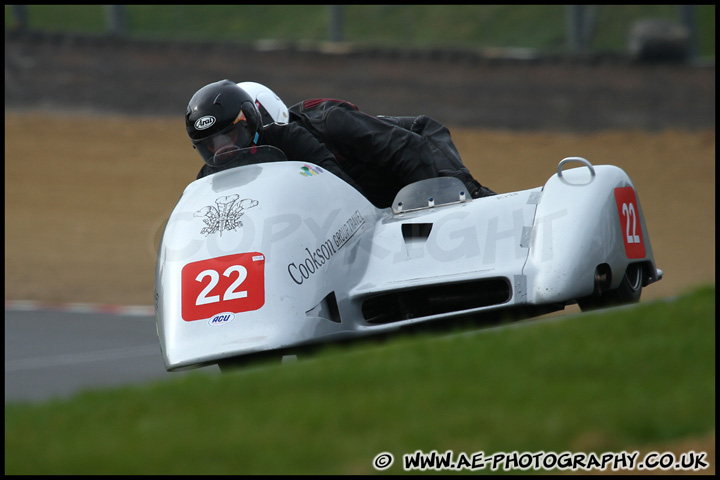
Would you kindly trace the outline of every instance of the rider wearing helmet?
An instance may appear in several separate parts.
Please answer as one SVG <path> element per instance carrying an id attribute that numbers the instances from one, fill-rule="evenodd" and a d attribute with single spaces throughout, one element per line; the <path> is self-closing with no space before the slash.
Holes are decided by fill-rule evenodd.
<path id="1" fill-rule="evenodd" d="M 332 99 L 308 99 L 289 108 L 289 124 L 302 125 L 333 153 L 339 165 L 359 184 L 367 198 L 379 208 L 389 207 L 395 194 L 406 185 L 420 180 L 442 176 L 454 176 L 463 181 L 473 199 L 496 194 L 476 181 L 464 165 L 447 128 L 435 120 L 424 115 L 413 117 L 373 116 L 365 113 L 349 102 Z M 257 105 L 268 112 L 274 112 L 273 121 L 278 122 L 284 120 L 284 112 L 288 110 L 280 98 L 268 88 L 255 82 L 243 82 L 254 95 Z"/>
<path id="2" fill-rule="evenodd" d="M 205 163 L 198 174 L 197 179 L 238 165 L 243 157 L 238 154 L 240 150 L 255 146 L 268 145 L 278 148 L 289 161 L 311 162 L 324 168 L 360 190 L 355 182 L 338 166 L 332 153 L 305 129 L 298 125 L 271 123 L 264 126 L 261 114 L 252 96 L 235 83 L 228 80 L 223 80 L 205 85 L 193 95 L 188 104 L 185 116 L 187 134 Z"/>
<path id="3" fill-rule="evenodd" d="M 261 132 L 261 116 L 252 98 L 234 83 L 226 80 L 207 85 L 196 92 L 189 102 L 186 113 L 186 127 L 188 135 L 206 164 L 212 167 L 219 167 L 231 159 L 230 151 L 248 147 L 256 143 Z"/>
<path id="4" fill-rule="evenodd" d="M 287 107 L 283 101 L 270 89 L 264 85 L 256 82 L 241 82 L 237 84 L 249 94 L 256 104 L 261 113 L 263 125 L 274 123 L 286 124 L 289 120 L 289 112 Z"/>

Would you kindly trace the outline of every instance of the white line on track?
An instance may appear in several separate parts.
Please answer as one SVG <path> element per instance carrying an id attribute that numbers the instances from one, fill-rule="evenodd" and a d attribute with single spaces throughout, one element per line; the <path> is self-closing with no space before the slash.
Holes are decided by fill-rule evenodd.
<path id="1" fill-rule="evenodd" d="M 51 367 L 55 366 L 91 363 L 101 361 L 124 359 L 144 356 L 159 355 L 159 345 L 149 345 L 102 350 L 98 351 L 29 358 L 10 361 L 5 363 L 5 373 L 13 372 Z"/>

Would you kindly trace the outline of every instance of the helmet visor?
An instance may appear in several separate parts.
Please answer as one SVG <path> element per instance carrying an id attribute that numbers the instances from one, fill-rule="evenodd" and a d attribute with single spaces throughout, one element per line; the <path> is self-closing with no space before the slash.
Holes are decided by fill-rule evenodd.
<path id="1" fill-rule="evenodd" d="M 211 166 L 216 167 L 228 163 L 234 156 L 231 152 L 237 152 L 238 149 L 245 148 L 252 144 L 248 130 L 243 121 L 232 125 L 206 138 L 199 140 L 193 140 L 193 143 L 206 163 Z"/>

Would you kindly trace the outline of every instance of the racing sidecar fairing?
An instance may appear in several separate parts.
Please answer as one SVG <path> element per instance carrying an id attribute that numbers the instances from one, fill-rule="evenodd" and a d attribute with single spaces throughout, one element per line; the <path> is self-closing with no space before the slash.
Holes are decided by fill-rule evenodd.
<path id="1" fill-rule="evenodd" d="M 391 208 L 379 209 L 341 179 L 311 163 L 259 161 L 210 175 L 188 184 L 169 218 L 158 252 L 155 285 L 155 305 L 158 336 L 167 371 L 216 363 L 223 364 L 274 353 L 279 358 L 297 348 L 394 332 L 420 325 L 441 325 L 457 318 L 483 318 L 516 311 L 525 316 L 540 315 L 578 302 L 583 309 L 638 301 L 641 289 L 663 277 L 656 265 L 637 192 L 626 172 L 613 165 L 593 165 L 577 156 L 563 160 L 544 186 L 471 200 L 461 182 L 451 176 L 421 181 L 401 189 Z M 581 167 L 562 169 L 568 161 L 582 162 Z"/>

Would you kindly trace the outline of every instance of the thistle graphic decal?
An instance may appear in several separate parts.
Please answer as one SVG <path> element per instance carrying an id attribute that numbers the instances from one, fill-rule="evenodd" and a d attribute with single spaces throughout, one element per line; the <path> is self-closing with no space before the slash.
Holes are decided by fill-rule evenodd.
<path id="1" fill-rule="evenodd" d="M 208 236 L 211 234 L 218 233 L 222 236 L 222 231 L 235 231 L 243 225 L 239 218 L 244 214 L 244 210 L 258 205 L 258 201 L 250 199 L 245 199 L 238 201 L 240 195 L 234 194 L 227 196 L 223 196 L 216 199 L 216 206 L 206 206 L 194 213 L 194 217 L 204 217 L 203 222 L 207 225 L 199 232 Z"/>

